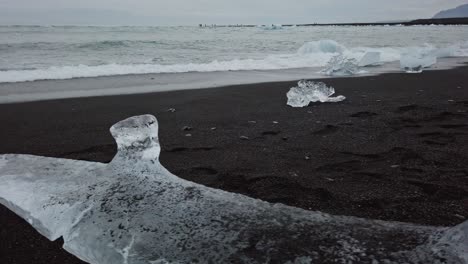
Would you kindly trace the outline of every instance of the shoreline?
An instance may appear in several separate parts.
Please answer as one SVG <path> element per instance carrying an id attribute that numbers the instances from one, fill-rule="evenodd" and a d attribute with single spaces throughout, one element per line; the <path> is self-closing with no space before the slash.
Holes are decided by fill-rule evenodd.
<path id="1" fill-rule="evenodd" d="M 292 81 L 227 86 L 217 89 L 198 89 L 139 94 L 76 98 L 5 104 L 0 104 L 1 139 L 0 153 L 17 153 L 103 162 L 107 162 L 115 155 L 116 147 L 108 130 L 112 124 L 130 116 L 149 113 L 157 116 L 160 128 L 161 162 L 167 169 L 179 177 L 211 187 L 239 193 L 271 202 L 339 215 L 440 226 L 452 226 L 468 220 L 468 83 L 468 66 L 447 70 L 426 71 L 420 74 L 391 73 L 373 76 L 325 79 L 326 84 L 335 87 L 337 95 L 343 95 L 348 98 L 340 103 L 313 104 L 305 108 L 293 108 L 286 106 L 286 92 L 297 83 Z M 60 241 L 49 242 L 22 220 L 0 205 L 0 230 L 4 243 L 0 243 L 0 253 L 7 264 L 39 263 L 84 263 L 60 249 Z M 93 79 L 85 81 L 99 85 L 101 81 Z M 183 131 L 184 126 L 194 127 L 189 131 Z M 175 108 L 176 112 L 168 112 L 168 108 Z M 62 82 L 48 82 L 57 85 Z"/>
<path id="2" fill-rule="evenodd" d="M 374 76 L 385 74 L 398 73 L 406 74 L 399 67 L 399 62 L 391 62 L 377 67 L 363 67 L 364 73 L 351 76 L 327 76 L 318 72 L 324 67 L 284 69 L 280 70 L 257 70 L 210 72 L 162 73 L 136 74 L 74 78 L 70 79 L 44 80 L 0 83 L 0 104 L 4 104 L 37 101 L 88 97 L 122 95 L 142 94 L 183 90 L 191 90 L 211 88 L 221 88 L 236 85 L 261 84 L 276 82 L 283 82 L 296 81 L 302 79 L 313 79 L 322 80 L 340 78 L 356 78 Z M 438 63 L 431 68 L 424 70 L 427 72 L 457 68 L 468 64 L 468 57 L 440 58 Z"/>

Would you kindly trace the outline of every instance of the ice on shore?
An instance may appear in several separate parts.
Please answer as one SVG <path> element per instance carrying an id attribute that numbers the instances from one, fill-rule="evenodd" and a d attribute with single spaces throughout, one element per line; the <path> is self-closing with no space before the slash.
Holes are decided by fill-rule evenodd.
<path id="1" fill-rule="evenodd" d="M 304 107 L 308 106 L 312 102 L 339 102 L 347 99 L 342 95 L 335 97 L 331 97 L 335 92 L 334 88 L 328 86 L 322 82 L 317 82 L 302 80 L 298 82 L 298 86 L 291 88 L 287 95 L 288 100 L 287 105 L 294 107 Z"/>
<path id="2" fill-rule="evenodd" d="M 340 54 L 331 58 L 326 67 L 327 68 L 322 71 L 325 75 L 334 76 L 342 76 L 353 75 L 359 73 L 359 68 L 357 60 L 353 58 L 348 58 L 341 54 Z"/>
<path id="3" fill-rule="evenodd" d="M 450 255 L 459 256 L 462 263 L 468 263 L 468 221 L 465 222 L 446 231 L 439 234 L 439 236 L 433 235 L 431 243 L 434 244 L 430 247 L 433 252 L 438 255 L 442 258 L 449 252 Z"/>
<path id="4" fill-rule="evenodd" d="M 446 263 L 466 263 L 467 222 L 451 229 L 415 225 L 396 222 L 387 222 L 331 215 L 278 204 L 272 204 L 248 197 L 211 188 L 184 180 L 170 173 L 159 162 L 160 146 L 158 138 L 158 124 L 156 118 L 150 115 L 127 118 L 111 127 L 111 133 L 118 144 L 118 152 L 109 164 L 25 155 L 0 155 L 0 202 L 25 219 L 42 234 L 52 240 L 63 237 L 65 249 L 86 262 L 100 264 L 196 263 L 266 263 L 272 260 L 279 263 L 323 262 L 330 261 L 341 263 L 435 263 L 441 259 Z"/>
<path id="5" fill-rule="evenodd" d="M 366 52 L 364 56 L 361 59 L 358 65 L 360 67 L 377 66 L 381 64 L 381 53 L 379 52 Z"/>
<path id="6" fill-rule="evenodd" d="M 408 73 L 421 73 L 425 68 L 429 68 L 435 64 L 437 63 L 437 57 L 429 55 L 419 54 L 421 55 L 410 54 L 406 54 L 401 56 L 400 63 L 401 69 L 405 70 Z"/>

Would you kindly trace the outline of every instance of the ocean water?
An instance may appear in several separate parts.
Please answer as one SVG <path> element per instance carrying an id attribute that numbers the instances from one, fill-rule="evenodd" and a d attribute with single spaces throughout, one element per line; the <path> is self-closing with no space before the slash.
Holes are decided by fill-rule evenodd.
<path id="1" fill-rule="evenodd" d="M 405 27 L 401 26 L 345 27 L 267 27 L 237 28 L 220 27 L 214 28 L 184 27 L 118 27 L 80 26 L 0 26 L 0 82 L 16 82 L 49 79 L 66 79 L 80 77 L 88 77 L 151 73 L 207 72 L 226 71 L 288 69 L 325 66 L 330 59 L 338 53 L 342 53 L 349 57 L 360 59 L 368 51 L 380 51 L 382 62 L 398 61 L 403 53 L 432 54 L 438 57 L 461 57 L 468 56 L 468 26 L 417 26 Z"/>

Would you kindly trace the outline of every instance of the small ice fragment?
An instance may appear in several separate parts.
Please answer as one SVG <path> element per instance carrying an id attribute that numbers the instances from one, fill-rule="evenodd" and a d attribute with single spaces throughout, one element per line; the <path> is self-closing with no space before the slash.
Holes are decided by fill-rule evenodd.
<path id="1" fill-rule="evenodd" d="M 193 134 L 187 134 L 184 136 L 189 137 L 193 136 L 191 135 Z"/>
<path id="2" fill-rule="evenodd" d="M 176 111 L 176 109 L 174 108 L 170 108 L 165 111 L 169 112 L 173 112 L 172 113 Z"/>
<path id="3" fill-rule="evenodd" d="M 295 172 L 290 172 L 289 175 L 293 177 L 298 177 L 299 175 Z"/>
<path id="4" fill-rule="evenodd" d="M 274 121 L 271 123 L 275 124 L 279 124 L 279 122 L 278 121 Z"/>
<path id="5" fill-rule="evenodd" d="M 440 257 L 440 259 L 446 258 L 447 256 L 451 256 L 453 260 L 453 263 L 468 263 L 468 220 L 462 223 L 445 231 L 439 239 L 438 235 L 433 237 L 433 245 L 430 245 L 429 252 Z M 452 261 L 448 261 L 445 263 L 449 263 Z"/>
<path id="6" fill-rule="evenodd" d="M 192 130 L 192 127 L 188 126 L 185 126 L 181 129 L 184 131 L 188 131 Z"/>
<path id="7" fill-rule="evenodd" d="M 347 98 L 344 96 L 340 95 L 336 97 L 329 97 L 328 101 L 326 102 L 340 102 L 345 100 Z"/>
<path id="8" fill-rule="evenodd" d="M 329 61 L 325 70 L 320 71 L 326 75 L 333 76 L 344 76 L 357 74 L 359 71 L 358 63 L 355 59 L 349 58 L 344 57 L 344 56 L 340 54 L 336 56 L 335 56 Z"/>
<path id="9" fill-rule="evenodd" d="M 312 158 L 308 155 L 307 155 L 303 158 L 306 160 L 310 160 Z"/>
<path id="10" fill-rule="evenodd" d="M 212 129 L 213 131 L 217 129 L 216 127 L 211 127 L 211 131 Z"/>
<path id="11" fill-rule="evenodd" d="M 455 214 L 454 216 L 462 220 L 465 220 L 466 219 L 465 216 L 459 214 Z"/>
<path id="12" fill-rule="evenodd" d="M 291 88 L 287 95 L 288 100 L 287 105 L 294 107 L 303 107 L 308 106 L 310 102 L 339 102 L 345 100 L 345 96 L 331 97 L 335 92 L 334 88 L 326 86 L 323 82 L 315 82 L 302 80 L 298 82 L 298 86 Z"/>
<path id="13" fill-rule="evenodd" d="M 399 165 L 395 165 L 397 164 L 389 166 L 392 168 L 397 168 L 401 166 Z"/>
<path id="14" fill-rule="evenodd" d="M 358 66 L 361 67 L 376 66 L 381 64 L 381 53 L 379 52 L 367 52 L 362 58 L 359 63 Z"/>
<path id="15" fill-rule="evenodd" d="M 245 136 L 240 136 L 240 139 L 245 140 L 249 140 L 249 137 Z"/>
<path id="16" fill-rule="evenodd" d="M 254 124 L 258 123 L 255 121 L 248 121 L 248 123 Z"/>
<path id="17" fill-rule="evenodd" d="M 437 58 L 432 56 L 424 55 L 419 55 L 405 54 L 407 55 L 402 55 L 400 62 L 401 69 L 405 70 L 408 73 L 421 73 L 425 68 L 429 68 L 435 64 L 436 64 L 437 60 Z"/>

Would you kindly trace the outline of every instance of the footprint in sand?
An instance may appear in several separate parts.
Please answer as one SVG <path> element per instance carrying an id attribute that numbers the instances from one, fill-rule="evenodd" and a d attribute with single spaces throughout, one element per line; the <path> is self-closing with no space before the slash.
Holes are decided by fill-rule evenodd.
<path id="1" fill-rule="evenodd" d="M 167 152 L 174 152 L 191 151 L 207 151 L 212 150 L 215 148 L 213 147 L 210 146 L 206 147 L 196 147 L 192 148 L 184 147 L 175 147 L 164 151 Z"/>
<path id="2" fill-rule="evenodd" d="M 422 142 L 428 145 L 435 145 L 444 146 L 450 143 L 452 143 L 456 141 L 456 139 L 453 134 L 449 133 L 437 132 L 430 132 L 426 133 L 421 133 L 417 135 L 425 140 Z"/>
<path id="3" fill-rule="evenodd" d="M 468 124 L 445 124 L 443 125 L 439 125 L 440 128 L 451 129 L 460 129 L 468 127 Z"/>
<path id="4" fill-rule="evenodd" d="M 363 118 L 367 118 L 375 116 L 379 115 L 378 114 L 373 112 L 365 111 L 361 111 L 363 112 L 358 112 L 351 115 L 349 116 L 352 117 Z"/>
<path id="5" fill-rule="evenodd" d="M 429 110 L 430 108 L 420 106 L 415 104 L 410 104 L 412 105 L 407 105 L 396 108 L 398 109 L 394 112 L 397 113 L 405 113 L 410 111 L 423 110 Z"/>
<path id="6" fill-rule="evenodd" d="M 340 128 L 334 125 L 329 125 L 331 124 L 327 125 L 323 128 L 319 130 L 313 132 L 314 135 L 326 135 L 334 133 L 338 131 L 339 129 Z"/>
<path id="7" fill-rule="evenodd" d="M 262 132 L 262 135 L 266 136 L 269 135 L 277 135 L 281 132 L 279 131 L 266 131 Z"/>
<path id="8" fill-rule="evenodd" d="M 194 167 L 190 169 L 190 174 L 193 175 L 213 175 L 218 174 L 218 171 L 210 167 Z"/>

